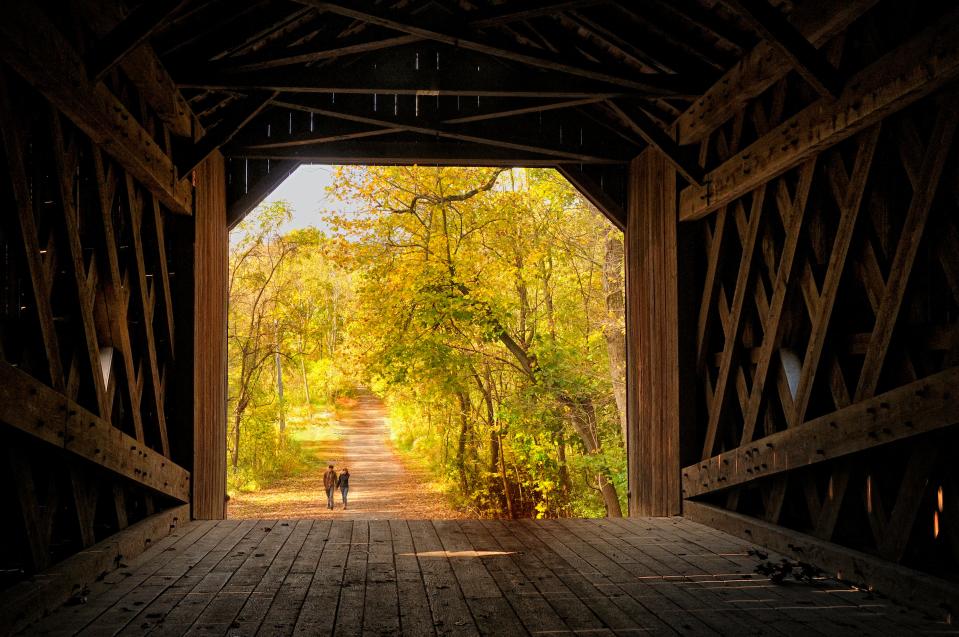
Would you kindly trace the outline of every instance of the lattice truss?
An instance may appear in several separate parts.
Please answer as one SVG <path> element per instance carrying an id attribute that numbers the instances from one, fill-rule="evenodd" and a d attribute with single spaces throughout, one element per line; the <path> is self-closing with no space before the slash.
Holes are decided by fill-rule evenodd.
<path id="1" fill-rule="evenodd" d="M 0 319 L 0 445 L 4 450 L 4 510 L 17 513 L 2 528 L 3 567 L 9 571 L 37 571 L 178 500 L 185 501 L 186 483 L 174 485 L 155 471 L 173 466 L 168 421 L 169 385 L 173 368 L 175 342 L 173 300 L 175 276 L 168 261 L 170 245 L 165 235 L 168 213 L 161 203 L 57 110 L 0 67 L 0 131 L 3 143 L 0 155 L 0 245 L 2 249 Z M 114 72 L 109 86 L 156 142 L 169 151 L 170 135 Z"/>
<path id="2" fill-rule="evenodd" d="M 959 438 L 953 393 L 959 389 L 959 192 L 956 133 L 957 111 L 955 91 L 948 88 L 816 155 L 696 223 L 701 256 L 698 274 L 699 309 L 696 324 L 696 384 L 699 391 L 694 452 L 702 461 L 683 469 L 683 494 L 921 569 L 953 577 L 959 560 L 959 474 L 956 463 Z M 701 142 L 700 163 L 709 166 L 728 158 L 817 98 L 793 73 L 779 81 Z M 874 24 L 865 24 L 857 35 L 851 66 L 868 59 L 878 35 Z M 841 36 L 825 48 L 834 64 L 840 64 L 845 42 Z"/>

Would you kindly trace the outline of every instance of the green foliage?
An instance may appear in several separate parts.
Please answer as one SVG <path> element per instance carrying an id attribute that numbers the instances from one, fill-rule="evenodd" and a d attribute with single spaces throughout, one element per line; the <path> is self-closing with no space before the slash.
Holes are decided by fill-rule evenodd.
<path id="1" fill-rule="evenodd" d="M 461 509 L 480 516 L 512 517 L 598 516 L 621 508 L 625 491 L 625 451 L 621 433 L 623 368 L 621 236 L 553 170 L 397 167 L 339 168 L 331 193 L 360 213 L 327 212 L 328 236 L 314 228 L 281 235 L 277 230 L 290 211 L 283 202 L 263 209 L 244 225 L 231 255 L 231 488 L 256 488 L 276 477 L 309 468 L 309 459 L 295 439 L 297 427 L 315 426 L 318 413 L 362 382 L 387 400 L 393 444 L 412 461 L 430 469 Z M 285 398 L 279 400 L 276 360 L 282 371 Z M 294 436 L 279 434 L 284 421 Z"/>

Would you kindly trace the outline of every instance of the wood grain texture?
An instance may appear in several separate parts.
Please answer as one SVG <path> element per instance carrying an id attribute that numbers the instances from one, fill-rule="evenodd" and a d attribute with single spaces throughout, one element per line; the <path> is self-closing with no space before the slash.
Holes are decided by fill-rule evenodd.
<path id="1" fill-rule="evenodd" d="M 48 387 L 7 363 L 0 363 L 0 421 L 5 423 L 37 439 L 61 448 L 116 474 L 181 502 L 189 501 L 190 473 L 167 458 L 114 427 L 109 422 L 86 410 L 62 394 Z"/>
<path id="2" fill-rule="evenodd" d="M 122 560 L 132 560 L 170 534 L 178 527 L 189 523 L 189 505 L 181 505 L 156 514 L 135 524 L 103 541 L 79 552 L 33 578 L 4 591 L 0 608 L 0 625 L 11 633 L 56 609 L 78 591 L 90 586 L 105 574 L 117 568 Z"/>
<path id="3" fill-rule="evenodd" d="M 229 239 L 226 218 L 226 201 L 223 157 L 215 152 L 196 169 L 197 194 L 196 198 L 194 272 L 195 281 L 194 298 L 194 450 L 193 515 L 194 519 L 223 519 L 226 513 L 226 462 L 227 340 L 228 249 Z"/>
<path id="4" fill-rule="evenodd" d="M 799 426 L 778 432 L 683 469 L 683 497 L 694 497 L 754 480 L 838 458 L 953 425 L 959 420 L 959 397 L 954 390 L 959 384 L 959 368 L 953 368 L 812 420 Z"/>
<path id="5" fill-rule="evenodd" d="M 757 560 L 746 553 L 753 544 L 681 518 L 642 518 L 613 520 L 429 521 L 268 520 L 193 522 L 125 568 L 94 587 L 87 604 L 65 607 L 28 629 L 31 635 L 71 634 L 166 635 L 511 635 L 732 635 L 843 635 L 854 625 L 858 634 L 919 634 L 949 627 L 865 591 L 850 590 L 827 577 L 819 586 L 777 586 L 751 572 Z"/>
<path id="6" fill-rule="evenodd" d="M 707 174 L 704 187 L 689 186 L 680 195 L 680 218 L 684 221 L 700 218 L 802 162 L 809 157 L 851 136 L 925 96 L 959 76 L 959 12 L 953 12 L 949 16 L 885 55 L 850 79 L 838 99 L 823 98 L 796 114 Z"/>
<path id="7" fill-rule="evenodd" d="M 626 259 L 628 380 L 627 385 L 628 469 L 630 478 L 629 515 L 677 515 L 680 509 L 679 484 L 679 382 L 677 269 L 676 172 L 670 161 L 652 147 L 643 152 L 630 166 L 629 202 L 625 238 Z"/>
<path id="8" fill-rule="evenodd" d="M 955 584 L 881 559 L 772 524 L 706 504 L 686 501 L 684 508 L 684 517 L 784 554 L 793 559 L 815 564 L 827 570 L 827 575 L 843 581 L 853 582 L 866 590 L 878 590 L 895 599 L 926 611 L 932 617 L 943 619 L 949 616 L 959 595 L 959 588 Z M 886 630 L 896 631 L 889 626 Z"/>

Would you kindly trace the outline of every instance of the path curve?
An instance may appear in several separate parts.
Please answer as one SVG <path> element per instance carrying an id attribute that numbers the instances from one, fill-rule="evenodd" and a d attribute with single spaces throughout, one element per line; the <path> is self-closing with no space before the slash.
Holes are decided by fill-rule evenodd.
<path id="1" fill-rule="evenodd" d="M 237 519 L 279 519 L 332 517 L 338 519 L 439 519 L 464 517 L 448 505 L 443 495 L 429 489 L 429 477 L 424 471 L 405 464 L 391 442 L 382 401 L 367 390 L 359 388 L 355 406 L 340 409 L 337 421 L 333 424 L 341 439 L 321 442 L 313 451 L 322 462 L 322 467 L 309 474 L 281 480 L 258 492 L 237 494 L 229 503 L 227 517 Z M 322 484 L 322 474 L 329 461 L 339 470 L 347 466 L 351 473 L 348 509 L 344 511 L 338 491 L 336 495 L 336 508 L 331 512 L 326 507 L 326 499 Z"/>

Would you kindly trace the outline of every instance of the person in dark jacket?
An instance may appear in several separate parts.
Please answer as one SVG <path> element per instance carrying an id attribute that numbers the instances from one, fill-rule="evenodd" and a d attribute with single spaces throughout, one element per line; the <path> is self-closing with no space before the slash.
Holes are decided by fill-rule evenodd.
<path id="1" fill-rule="evenodd" d="M 347 509 L 347 502 L 349 487 L 349 482 L 350 474 L 347 468 L 344 468 L 340 474 L 338 480 L 339 487 L 341 491 L 344 511 Z"/>
<path id="2" fill-rule="evenodd" d="M 334 508 L 334 495 L 336 487 L 338 486 L 339 480 L 333 464 L 329 464 L 327 472 L 325 472 L 323 478 L 324 488 L 326 492 L 328 500 L 327 508 L 331 510 Z"/>

